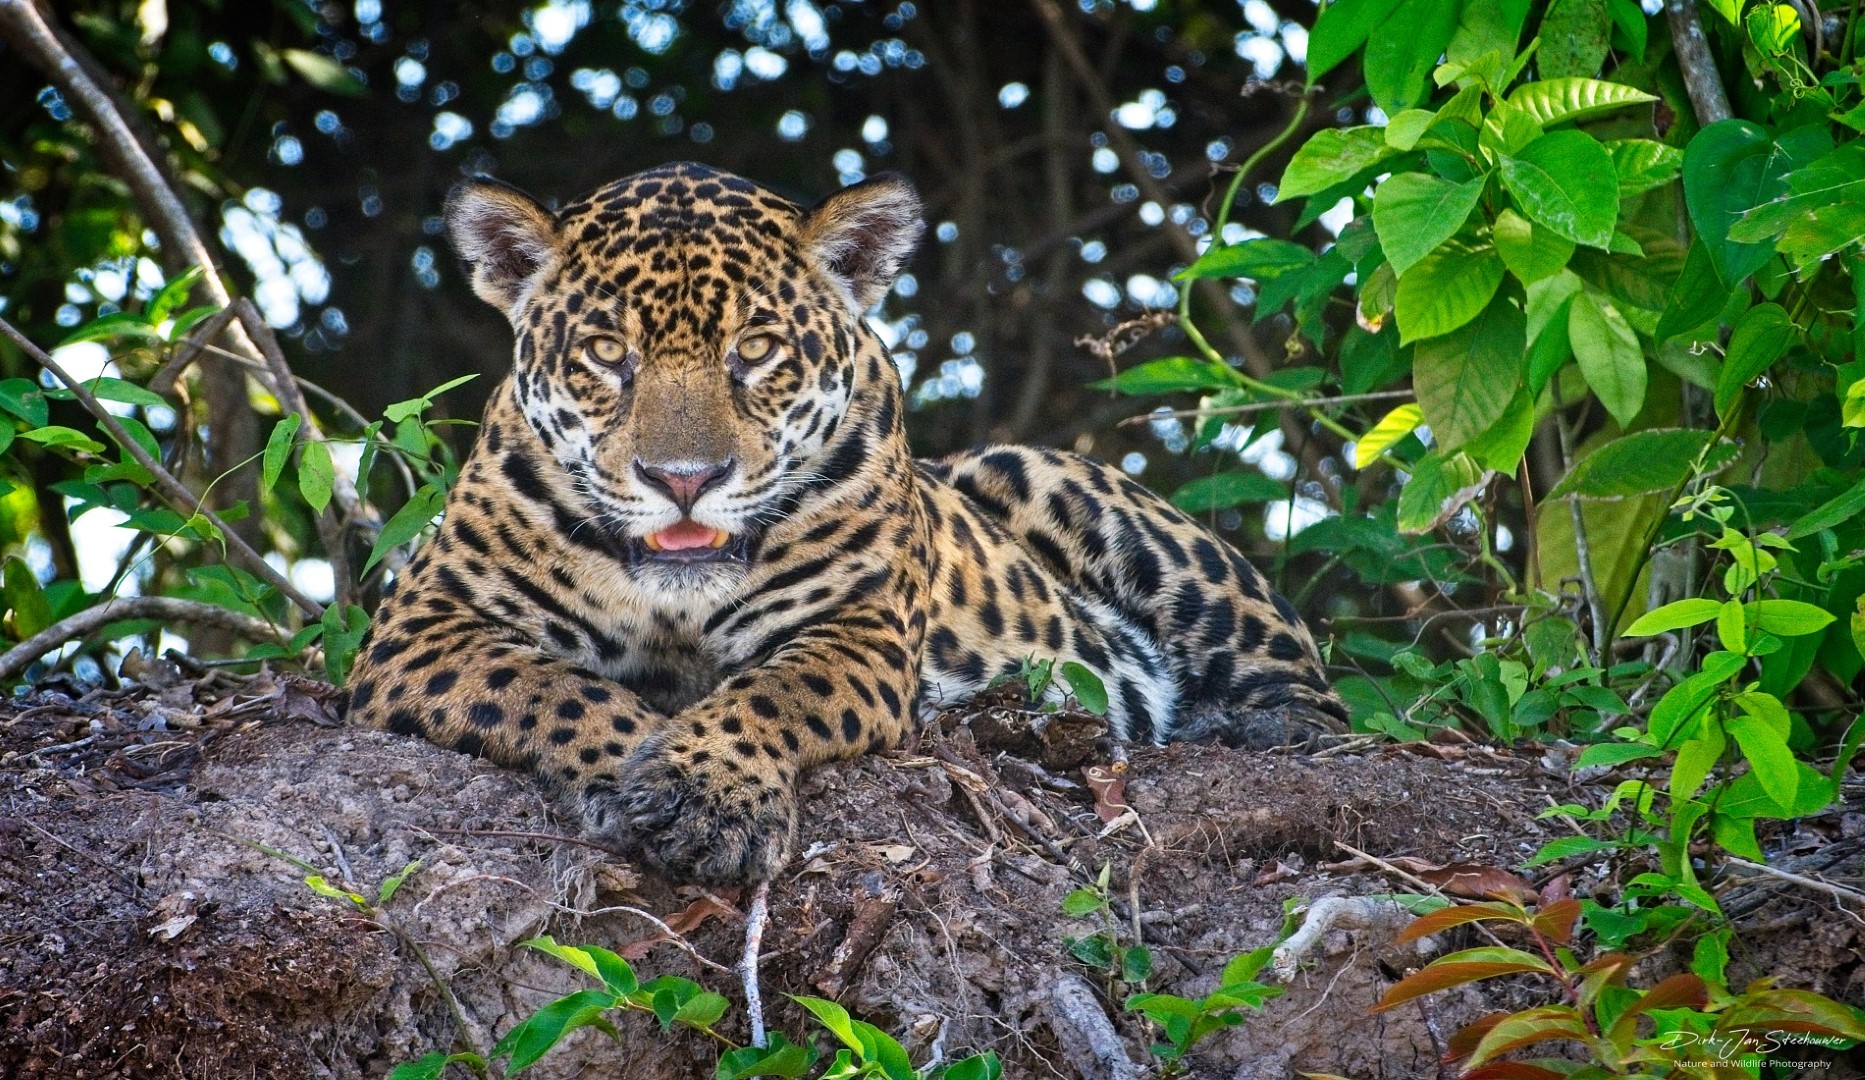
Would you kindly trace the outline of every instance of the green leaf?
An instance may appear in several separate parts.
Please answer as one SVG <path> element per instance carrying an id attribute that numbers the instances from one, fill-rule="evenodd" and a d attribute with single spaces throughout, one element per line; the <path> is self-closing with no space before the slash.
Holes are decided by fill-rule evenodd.
<path id="1" fill-rule="evenodd" d="M 384 410 L 384 415 L 389 421 L 399 424 L 419 416 L 431 407 L 434 399 L 444 393 L 476 378 L 478 374 L 469 374 L 448 381 L 436 387 L 420 397 L 400 402 L 387 406 Z"/>
<path id="2" fill-rule="evenodd" d="M 1134 946 L 1127 949 L 1122 957 L 1121 972 L 1121 979 L 1130 984 L 1137 984 L 1142 982 L 1151 974 L 1152 968 L 1150 951 L 1140 946 Z"/>
<path id="3" fill-rule="evenodd" d="M 413 539 L 443 510 L 447 494 L 436 484 L 430 483 L 421 487 L 383 527 L 361 572 L 366 574 L 392 549 Z"/>
<path id="4" fill-rule="evenodd" d="M 1792 259 L 1798 267 L 1804 268 L 1843 248 L 1865 240 L 1865 199 L 1820 207 L 1798 217 L 1790 224 L 1777 245 L 1782 254 Z"/>
<path id="5" fill-rule="evenodd" d="M 1554 0 L 1543 19 L 1539 32 L 1540 47 L 1536 61 L 1541 73 L 1548 78 L 1586 77 L 1598 73 L 1609 49 L 1611 21 L 1604 0 Z"/>
<path id="6" fill-rule="evenodd" d="M 1615 439 L 1582 459 L 1545 497 L 1549 499 L 1572 497 L 1588 500 L 1623 500 L 1661 492 L 1668 493 L 1688 479 L 1714 434 L 1704 430 L 1648 429 Z M 1728 463 L 1736 447 L 1727 440 L 1705 460 L 1705 475 Z"/>
<path id="7" fill-rule="evenodd" d="M 1212 246 L 1191 266 L 1173 276 L 1173 280 L 1245 278 L 1258 281 L 1273 279 L 1290 271 L 1305 269 L 1315 264 L 1317 257 L 1308 247 L 1286 241 L 1270 238 L 1259 238 L 1234 244 Z"/>
<path id="8" fill-rule="evenodd" d="M 1710 124 L 1698 132 L 1685 149 L 1683 176 L 1689 215 L 1721 281 L 1732 288 L 1758 270 L 1772 254 L 1772 245 L 1740 242 L 1730 238 L 1730 230 L 1739 216 L 1786 191 L 1785 175 L 1791 164 L 1765 128 L 1746 120 L 1730 119 Z"/>
<path id="9" fill-rule="evenodd" d="M 1505 265 L 1523 284 L 1531 284 L 1552 276 L 1565 268 L 1575 249 L 1575 243 L 1546 227 L 1538 227 L 1511 209 L 1506 208 L 1498 214 L 1492 230 L 1494 244 Z"/>
<path id="10" fill-rule="evenodd" d="M 1452 332 L 1420 342 L 1414 352 L 1414 383 L 1425 422 L 1429 424 L 1438 447 L 1445 452 L 1456 450 L 1494 425 L 1505 413 L 1521 379 L 1522 357 L 1526 346 L 1524 313 L 1507 295 L 1501 295 L 1492 300 L 1477 318 Z"/>
<path id="11" fill-rule="evenodd" d="M 1395 312 L 1403 344 L 1444 334 L 1462 327 L 1482 313 L 1501 284 L 1505 267 L 1492 245 L 1473 246 L 1455 239 L 1434 250 L 1400 278 L 1395 303 Z"/>
<path id="12" fill-rule="evenodd" d="M 720 1019 L 729 1007 L 727 999 L 713 991 L 699 993 L 682 1003 L 674 1015 L 674 1022 L 700 1030 L 708 1029 Z"/>
<path id="13" fill-rule="evenodd" d="M 509 1071 L 514 1073 L 528 1067 L 540 1059 L 572 1031 L 585 1027 L 599 1027 L 615 1037 L 615 1030 L 600 1014 L 616 1005 L 617 997 L 604 991 L 583 990 L 560 998 L 546 1005 L 500 1039 L 493 1051 L 493 1057 L 510 1056 Z"/>
<path id="14" fill-rule="evenodd" d="M 35 442 L 50 448 L 67 449 L 77 453 L 100 453 L 107 449 L 104 444 L 77 430 L 57 425 L 36 428 L 18 433 L 17 438 Z"/>
<path id="15" fill-rule="evenodd" d="M 1284 483 L 1255 471 L 1230 471 L 1192 480 L 1173 493 L 1170 501 L 1181 510 L 1189 514 L 1196 514 L 1248 504 L 1284 500 L 1289 497 L 1289 490 Z"/>
<path id="16" fill-rule="evenodd" d="M 1367 90 L 1382 110 L 1391 115 L 1424 103 L 1432 86 L 1430 75 L 1456 30 L 1460 5 L 1439 0 L 1402 0 L 1399 6 L 1368 39 L 1362 57 L 1362 73 Z"/>
<path id="17" fill-rule="evenodd" d="M 1633 58 L 1642 61 L 1645 57 L 1649 29 L 1647 17 L 1639 3 L 1634 0 L 1607 0 L 1609 15 L 1622 36 Z"/>
<path id="18" fill-rule="evenodd" d="M 384 880 L 378 888 L 377 905 L 386 905 L 411 875 L 421 867 L 423 860 L 417 859 L 408 864 L 400 871 Z"/>
<path id="19" fill-rule="evenodd" d="M 1646 362 L 1635 333 L 1625 318 L 1611 302 L 1588 290 L 1574 296 L 1568 327 L 1570 345 L 1589 386 L 1610 414 L 1622 425 L 1628 425 L 1642 408 L 1647 386 Z"/>
<path id="20" fill-rule="evenodd" d="M 1668 746 L 1678 725 L 1695 716 L 1720 690 L 1723 684 L 1739 672 L 1749 659 L 1738 654 L 1718 651 L 1710 654 L 1702 660 L 1699 672 L 1675 684 L 1654 707 L 1647 723 L 1648 735 L 1661 747 Z"/>
<path id="21" fill-rule="evenodd" d="M 1512 91 L 1506 99 L 1509 105 L 1523 111 L 1544 128 L 1560 123 L 1589 119 L 1631 105 L 1656 102 L 1655 96 L 1625 85 L 1588 78 L 1564 77 L 1526 83 Z"/>
<path id="22" fill-rule="evenodd" d="M 51 606 L 35 574 L 19 556 L 8 556 L 5 561 L 0 580 L 3 584 L 5 605 L 12 613 L 12 627 L 17 639 L 22 641 L 49 627 L 54 620 Z"/>
<path id="23" fill-rule="evenodd" d="M 321 514 L 329 504 L 335 479 L 335 469 L 327 444 L 320 440 L 307 440 L 299 457 L 298 480 L 300 492 L 313 510 Z"/>
<path id="24" fill-rule="evenodd" d="M 268 439 L 262 458 L 262 488 L 266 491 L 272 491 L 281 477 L 297 432 L 302 424 L 302 417 L 294 412 L 280 420 L 275 426 Z"/>
<path id="25" fill-rule="evenodd" d="M 158 325 L 166 321 L 172 312 L 187 300 L 189 294 L 204 275 L 204 268 L 196 265 L 167 280 L 161 289 L 148 303 L 145 313 L 150 324 Z"/>
<path id="26" fill-rule="evenodd" d="M 1842 494 L 1830 500 L 1811 512 L 1793 522 L 1787 531 L 1786 539 L 1791 541 L 1800 539 L 1826 529 L 1834 528 L 1852 519 L 1865 508 L 1865 478 Z"/>
<path id="27" fill-rule="evenodd" d="M 1741 242 L 1764 242 L 1782 235 L 1796 220 L 1820 208 L 1844 201 L 1865 198 L 1865 145 L 1850 141 L 1803 168 L 1788 173 L 1785 178 L 1788 191 L 1748 211 L 1730 227 L 1729 238 Z"/>
<path id="28" fill-rule="evenodd" d="M 1613 765 L 1660 756 L 1664 752 L 1657 748 L 1637 743 L 1597 743 L 1585 747 L 1575 762 L 1574 768 L 1579 769 L 1607 765 Z"/>
<path id="29" fill-rule="evenodd" d="M 1382 24 L 1399 5 L 1400 0 L 1339 0 L 1327 6 L 1317 18 L 1308 39 L 1306 63 L 1310 86 L 1360 48 L 1374 29 Z"/>
<path id="30" fill-rule="evenodd" d="M 1699 736 L 1687 739 L 1678 747 L 1667 785 L 1667 793 L 1673 800 L 1687 800 L 1694 797 L 1722 755 L 1726 745 L 1721 729 L 1714 724 L 1702 725 Z"/>
<path id="31" fill-rule="evenodd" d="M 338 61 L 326 55 L 301 49 L 287 48 L 278 51 L 278 55 L 298 73 L 306 82 L 323 91 L 344 96 L 366 96 L 367 86 Z"/>
<path id="32" fill-rule="evenodd" d="M 369 614 L 356 604 L 342 610 L 339 605 L 333 604 L 326 608 L 322 620 L 323 632 L 321 636 L 325 656 L 326 678 L 339 686 L 344 683 L 361 641 L 369 625 Z"/>
<path id="33" fill-rule="evenodd" d="M 860 1052 L 863 1048 L 855 1032 L 851 1018 L 843 1006 L 825 999 L 791 994 L 792 999 L 812 1013 L 823 1026 L 833 1034 L 846 1046 Z"/>
<path id="34" fill-rule="evenodd" d="M 1835 621 L 1835 616 L 1820 607 L 1804 602 L 1785 599 L 1761 599 L 1745 605 L 1751 620 L 1758 629 L 1785 639 L 1817 633 Z"/>
<path id="35" fill-rule="evenodd" d="M 807 1076 L 817 1055 L 811 1047 L 792 1044 L 782 1033 L 770 1032 L 765 1047 L 745 1047 L 729 1051 L 721 1056 L 715 1075 L 715 1080 L 749 1080 L 754 1077 L 774 1077 L 799 1078 Z M 953 1076 L 952 1071 L 948 1069 L 947 1077 Z"/>
<path id="36" fill-rule="evenodd" d="M 1646 613 L 1633 622 L 1623 633 L 1627 637 L 1651 636 L 1673 630 L 1700 625 L 1716 618 L 1722 607 L 1720 602 L 1707 598 L 1690 598 L 1670 603 Z"/>
<path id="37" fill-rule="evenodd" d="M 49 421 L 49 406 L 43 390 L 35 383 L 25 378 L 10 378 L 0 382 L 0 408 L 35 427 L 45 426 Z"/>
<path id="38" fill-rule="evenodd" d="M 1363 126 L 1343 129 L 1328 128 L 1317 132 L 1294 154 L 1283 175 L 1276 197 L 1278 203 L 1317 193 L 1349 179 L 1397 154 L 1385 141 L 1384 128 Z"/>
<path id="39" fill-rule="evenodd" d="M 1063 899 L 1061 909 L 1064 914 L 1073 917 L 1082 917 L 1099 911 L 1103 905 L 1103 899 L 1092 889 L 1084 887 L 1076 889 Z"/>
<path id="40" fill-rule="evenodd" d="M 1091 714 L 1105 716 L 1108 706 L 1108 693 L 1102 680 L 1095 672 L 1080 663 L 1069 661 L 1061 664 L 1056 671 L 1080 706 Z"/>
<path id="41" fill-rule="evenodd" d="M 975 1055 L 958 1060 L 944 1070 L 940 1075 L 939 1080 L 1000 1080 L 1002 1073 L 1002 1066 L 996 1054 L 990 1050 L 983 1054 Z"/>
<path id="42" fill-rule="evenodd" d="M 85 389 L 101 401 L 114 402 L 147 407 L 168 407 L 168 401 L 143 387 L 119 378 L 107 377 L 98 377 L 83 383 Z M 76 400 L 78 395 L 67 387 L 45 391 L 45 397 L 52 400 Z"/>
<path id="43" fill-rule="evenodd" d="M 1703 241 L 1699 238 L 1690 244 L 1683 269 L 1670 295 L 1654 332 L 1655 339 L 1661 343 L 1702 327 L 1720 314 L 1728 304 L 1733 289 L 1722 282 Z"/>
<path id="44" fill-rule="evenodd" d="M 1560 235 L 1579 244 L 1605 249 L 1610 246 L 1619 209 L 1618 186 L 1610 155 L 1599 141 L 1582 131 L 1564 130 L 1540 136 L 1515 155 L 1502 158 L 1500 169 L 1503 182 L 1525 215 Z"/>
<path id="45" fill-rule="evenodd" d="M 1684 156 L 1681 150 L 1653 140 L 1639 139 L 1613 140 L 1605 144 L 1612 160 L 1622 200 L 1668 183 L 1680 176 Z"/>
<path id="46" fill-rule="evenodd" d="M 77 343 L 126 337 L 160 340 L 160 335 L 146 316 L 134 312 L 120 311 L 99 317 L 87 323 L 63 339 L 55 348 L 61 348 Z"/>
<path id="47" fill-rule="evenodd" d="M 1439 450 L 1433 450 L 1415 462 L 1413 475 L 1400 491 L 1397 522 L 1401 534 L 1420 534 L 1429 532 L 1446 522 L 1482 490 L 1491 475 L 1467 454 L 1459 452 L 1446 456 Z"/>
<path id="48" fill-rule="evenodd" d="M 1799 782 L 1798 764 L 1784 734 L 1755 716 L 1746 714 L 1728 718 L 1726 725 L 1750 765 L 1752 774 L 1770 798 L 1783 807 L 1792 807 L 1795 803 Z"/>
<path id="49" fill-rule="evenodd" d="M 1406 403 L 1395 408 L 1356 441 L 1353 454 L 1354 467 L 1363 470 L 1379 459 L 1379 456 L 1417 428 L 1423 419 L 1420 407 L 1414 403 Z"/>
<path id="50" fill-rule="evenodd" d="M 1396 272 L 1402 275 L 1433 250 L 1459 232 L 1479 202 L 1487 182 L 1483 176 L 1458 185 L 1421 173 L 1398 173 L 1379 186 L 1373 200 L 1372 218 L 1381 246 Z"/>
<path id="51" fill-rule="evenodd" d="M 1150 361 L 1120 372 L 1112 380 L 1102 380 L 1089 385 L 1094 389 L 1106 389 L 1126 394 L 1141 395 L 1161 394 L 1188 391 L 1235 389 L 1245 384 L 1237 371 L 1224 364 L 1186 357 L 1168 357 Z"/>
<path id="52" fill-rule="evenodd" d="M 1398 150 L 1409 151 L 1414 148 L 1438 119 L 1438 113 L 1425 109 L 1407 109 L 1391 117 L 1385 128 L 1385 137 L 1387 144 Z"/>
<path id="53" fill-rule="evenodd" d="M 1768 369 L 1799 338 L 1799 332 L 1784 309 L 1776 303 L 1763 303 L 1749 309 L 1738 321 L 1732 335 L 1718 379 L 1714 402 L 1718 416 L 1725 416 L 1749 383 Z"/>

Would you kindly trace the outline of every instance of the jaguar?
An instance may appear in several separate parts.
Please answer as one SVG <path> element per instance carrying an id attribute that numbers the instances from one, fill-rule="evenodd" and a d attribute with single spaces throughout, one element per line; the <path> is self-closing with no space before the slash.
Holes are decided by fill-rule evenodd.
<path id="1" fill-rule="evenodd" d="M 891 288 L 924 231 L 919 195 L 898 175 L 869 177 L 807 208 L 734 174 L 684 162 L 634 174 L 556 209 L 492 178 L 465 180 L 448 195 L 443 220 L 479 297 L 505 314 L 515 333 L 512 373 L 495 388 L 435 535 L 403 569 L 379 609 L 350 678 L 352 722 L 414 735 L 544 777 L 598 839 L 620 845 L 672 879 L 724 884 L 768 880 L 788 859 L 797 829 L 796 782 L 807 768 L 896 746 L 930 711 L 965 700 L 1035 658 L 1082 665 L 1102 679 L 1112 734 L 1141 743 L 1194 740 L 1253 746 L 1304 742 L 1345 722 L 1313 639 L 1292 607 L 1237 550 L 1115 467 L 1056 449 L 992 445 L 936 461 L 914 460 L 904 434 L 902 377 L 867 315 Z"/>

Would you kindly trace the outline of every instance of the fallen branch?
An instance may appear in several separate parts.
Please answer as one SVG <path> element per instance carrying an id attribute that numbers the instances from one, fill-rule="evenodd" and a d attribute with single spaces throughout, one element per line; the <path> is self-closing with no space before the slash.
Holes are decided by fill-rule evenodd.
<path id="1" fill-rule="evenodd" d="M 132 459 L 151 474 L 158 492 L 179 512 L 191 517 L 198 514 L 218 531 L 227 553 L 242 568 L 271 585 L 313 619 L 321 618 L 325 607 L 303 595 L 282 573 L 273 567 L 221 518 L 137 442 L 82 381 L 72 376 L 51 356 L 42 350 L 7 320 L 0 318 L 0 332 L 72 391 L 86 411 L 90 413 Z"/>
<path id="2" fill-rule="evenodd" d="M 1369 897 L 1323 897 L 1310 905 L 1300 928 L 1276 948 L 1272 954 L 1270 969 L 1279 982 L 1292 982 L 1303 957 L 1318 944 L 1325 933 L 1335 929 L 1363 929 L 1394 935 L 1415 917 L 1410 909 L 1398 901 Z"/>
<path id="3" fill-rule="evenodd" d="M 766 1048 L 768 1042 L 764 1019 L 759 978 L 759 958 L 764 930 L 768 920 L 768 900 L 771 882 L 767 880 L 757 883 L 748 906 L 745 946 L 738 969 L 745 994 L 751 1045 L 761 1049 Z"/>
<path id="4" fill-rule="evenodd" d="M 1100 1003 L 1092 987 L 1077 974 L 1066 972 L 1058 975 L 1052 985 L 1047 1009 L 1049 1025 L 1056 1036 L 1058 1044 L 1078 1075 L 1088 1080 L 1140 1080 L 1141 1073 L 1128 1056 L 1124 1043 Z"/>
<path id="5" fill-rule="evenodd" d="M 218 626 L 255 641 L 277 640 L 286 636 L 283 629 L 264 620 L 203 602 L 169 597 L 133 597 L 108 600 L 55 623 L 0 655 L 0 682 L 15 679 L 37 660 L 68 642 L 80 639 L 111 623 L 132 619 L 159 619 L 171 622 L 185 622 Z"/>
<path id="6" fill-rule="evenodd" d="M 1858 919 L 1857 911 L 1865 910 L 1865 894 L 1829 881 L 1805 876 L 1763 864 L 1732 856 L 1727 859 L 1729 865 L 1745 868 L 1799 886 L 1828 893 L 1841 902 L 1842 908 Z M 1847 904 L 1852 905 L 1852 909 L 1844 909 Z"/>

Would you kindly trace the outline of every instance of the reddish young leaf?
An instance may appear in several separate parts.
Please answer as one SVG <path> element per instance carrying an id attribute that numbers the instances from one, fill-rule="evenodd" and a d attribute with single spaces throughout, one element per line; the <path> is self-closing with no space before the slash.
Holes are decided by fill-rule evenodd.
<path id="1" fill-rule="evenodd" d="M 1569 898 L 1541 904 L 1531 923 L 1532 928 L 1554 943 L 1564 945 L 1570 942 L 1574 926 L 1581 912 L 1579 900 Z"/>
<path id="2" fill-rule="evenodd" d="M 1455 1032 L 1447 1041 L 1443 1062 L 1450 1064 L 1467 1057 L 1473 1053 L 1482 1040 L 1497 1023 L 1508 1018 L 1511 1014 L 1499 1011 L 1479 1018 Z"/>
<path id="3" fill-rule="evenodd" d="M 1531 884 L 1518 876 L 1500 868 L 1466 863 L 1452 863 L 1433 870 L 1417 871 L 1417 876 L 1455 896 L 1477 899 L 1494 899 L 1518 903 L 1534 899 L 1535 891 Z"/>
<path id="4" fill-rule="evenodd" d="M 1560 1040 L 1586 1042 L 1591 1035 L 1576 1010 L 1568 1006 L 1545 1006 L 1519 1012 L 1508 1017 L 1494 1026 L 1470 1058 L 1471 1068 L 1480 1066 L 1502 1055 L 1535 1043 Z"/>
<path id="5" fill-rule="evenodd" d="M 1420 917 L 1409 925 L 1395 940 L 1395 944 L 1402 944 L 1439 933 L 1455 927 L 1481 921 L 1507 921 L 1526 925 L 1531 919 L 1518 907 L 1496 901 L 1444 908 Z"/>
<path id="6" fill-rule="evenodd" d="M 1701 978 L 1693 974 L 1684 973 L 1669 977 L 1655 986 L 1630 1007 L 1614 1022 L 1609 1037 L 1617 1043 L 1628 1038 L 1634 1033 L 1638 1016 L 1650 1010 L 1683 1006 L 1700 1007 L 1708 1002 L 1707 986 Z"/>
<path id="7" fill-rule="evenodd" d="M 1545 963 L 1535 966 L 1522 963 L 1498 962 L 1445 963 L 1437 962 L 1393 985 L 1371 1011 L 1380 1012 L 1422 996 L 1468 983 L 1505 975 L 1546 970 Z"/>

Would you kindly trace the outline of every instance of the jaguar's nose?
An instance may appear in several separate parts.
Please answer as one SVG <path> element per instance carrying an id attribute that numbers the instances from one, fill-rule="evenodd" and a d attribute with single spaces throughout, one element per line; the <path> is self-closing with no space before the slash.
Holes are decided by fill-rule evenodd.
<path id="1" fill-rule="evenodd" d="M 704 493 L 715 487 L 729 476 L 736 462 L 731 458 L 709 464 L 650 465 L 637 458 L 633 464 L 635 473 L 644 483 L 669 497 L 685 512 L 690 513 L 693 506 Z"/>

